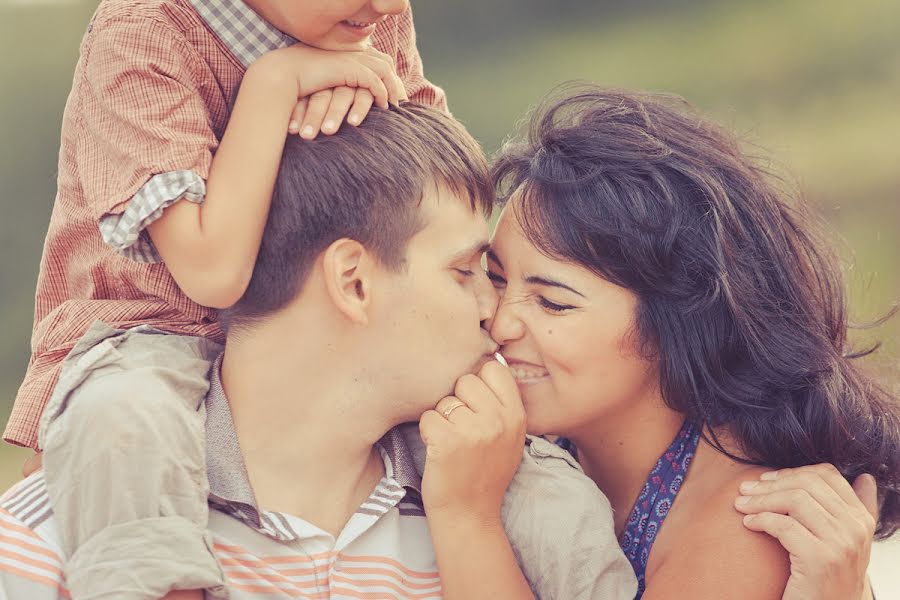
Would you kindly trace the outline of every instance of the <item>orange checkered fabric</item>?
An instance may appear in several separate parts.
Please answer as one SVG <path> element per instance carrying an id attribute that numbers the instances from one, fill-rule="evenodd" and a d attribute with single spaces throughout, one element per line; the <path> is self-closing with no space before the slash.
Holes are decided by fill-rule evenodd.
<path id="1" fill-rule="evenodd" d="M 142 229 L 178 199 L 201 202 L 212 158 L 226 126 L 235 93 L 247 66 L 264 52 L 294 43 L 238 0 L 106 0 L 100 4 L 83 41 L 72 88 L 63 117 L 57 195 L 45 243 L 37 287 L 31 358 L 3 437 L 14 444 L 36 448 L 38 421 L 58 378 L 61 363 L 92 322 L 99 319 L 118 329 L 146 323 L 171 332 L 223 340 L 215 311 L 193 303 L 179 289 Z M 416 45 L 411 11 L 383 20 L 372 38 L 376 48 L 392 56 L 411 100 L 446 109 L 444 92 L 425 79 Z"/>

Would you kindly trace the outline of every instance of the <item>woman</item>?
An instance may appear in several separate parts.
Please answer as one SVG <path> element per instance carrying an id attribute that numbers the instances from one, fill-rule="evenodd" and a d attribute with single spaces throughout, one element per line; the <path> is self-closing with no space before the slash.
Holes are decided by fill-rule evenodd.
<path id="1" fill-rule="evenodd" d="M 741 152 L 735 139 L 668 98 L 588 87 L 569 92 L 536 114 L 527 140 L 505 147 L 496 166 L 497 179 L 511 200 L 498 222 L 487 271 L 503 298 L 490 327 L 518 382 L 527 413 L 529 433 L 560 434 L 572 442 L 583 469 L 610 498 L 622 547 L 634 567 L 643 598 L 800 598 L 801 559 L 791 547 L 816 539 L 822 547 L 851 548 L 846 537 L 889 536 L 900 525 L 900 417 L 894 399 L 845 354 L 847 323 L 843 290 L 835 260 L 820 238 L 812 213 Z M 842 477 L 832 468 L 771 471 L 830 462 L 847 478 L 873 472 L 881 495 L 881 515 L 877 528 Z M 851 585 L 836 598 L 861 597 L 858 582 L 833 582 L 826 586 Z"/>

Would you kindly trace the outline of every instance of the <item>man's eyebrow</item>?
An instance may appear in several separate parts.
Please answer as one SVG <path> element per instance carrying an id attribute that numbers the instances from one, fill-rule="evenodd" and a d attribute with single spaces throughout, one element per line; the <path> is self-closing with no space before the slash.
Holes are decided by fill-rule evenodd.
<path id="1" fill-rule="evenodd" d="M 485 251 L 488 258 L 498 264 L 501 268 L 505 268 L 502 262 L 494 251 L 493 249 L 489 248 Z"/>
<path id="2" fill-rule="evenodd" d="M 479 240 L 467 248 L 454 253 L 450 258 L 450 262 L 454 262 L 477 255 L 479 256 L 489 251 L 490 246 L 489 242 L 483 240 Z"/>
<path id="3" fill-rule="evenodd" d="M 525 278 L 526 283 L 545 286 L 562 288 L 572 292 L 586 299 L 587 299 L 585 295 L 573 288 L 561 282 L 541 276 L 529 276 Z"/>

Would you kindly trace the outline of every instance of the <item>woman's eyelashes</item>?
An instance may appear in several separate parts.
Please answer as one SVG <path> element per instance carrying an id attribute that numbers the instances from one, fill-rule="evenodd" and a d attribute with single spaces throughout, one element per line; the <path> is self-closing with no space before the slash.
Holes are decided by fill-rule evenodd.
<path id="1" fill-rule="evenodd" d="M 534 297 L 538 305 L 544 309 L 552 313 L 557 314 L 576 308 L 575 306 L 556 303 L 540 295 L 535 294 Z M 506 287 L 507 282 L 504 277 L 493 271 L 487 269 L 486 273 L 488 278 L 493 284 L 495 288 L 501 289 Z"/>
<path id="2" fill-rule="evenodd" d="M 537 300 L 540 305 L 545 309 L 553 313 L 560 313 L 576 308 L 570 305 L 558 304 L 547 299 L 542 296 L 537 296 Z"/>

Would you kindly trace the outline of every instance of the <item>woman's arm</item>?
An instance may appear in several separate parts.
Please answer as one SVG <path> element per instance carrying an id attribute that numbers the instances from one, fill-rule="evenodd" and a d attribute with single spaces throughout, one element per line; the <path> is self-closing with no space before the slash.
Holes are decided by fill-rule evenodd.
<path id="1" fill-rule="evenodd" d="M 420 421 L 420 431 L 427 453 L 422 483 L 422 495 L 441 579 L 443 597 L 447 600 L 526 600 L 534 596 L 516 561 L 501 521 L 501 505 L 504 494 L 522 457 L 525 437 L 525 414 L 516 384 L 506 367 L 492 360 L 482 368 L 478 375 L 465 375 L 457 383 L 453 395 L 441 400 L 434 411 L 425 412 Z"/>

